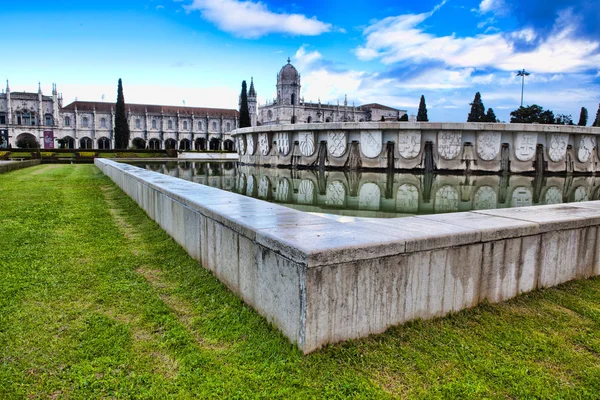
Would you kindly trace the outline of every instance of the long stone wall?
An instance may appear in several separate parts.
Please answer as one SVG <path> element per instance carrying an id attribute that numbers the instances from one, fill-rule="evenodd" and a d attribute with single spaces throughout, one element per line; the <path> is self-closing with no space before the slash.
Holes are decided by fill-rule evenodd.
<path id="1" fill-rule="evenodd" d="M 193 257 L 264 317 L 273 323 L 306 354 L 326 344 L 383 332 L 390 326 L 420 318 L 432 318 L 473 306 L 485 300 L 499 302 L 538 288 L 549 287 L 571 280 L 600 275 L 600 201 L 506 209 L 490 210 L 379 220 L 355 218 L 337 220 L 322 217 L 105 159 L 95 159 L 96 165 L 130 196 Z"/>
<path id="2" fill-rule="evenodd" d="M 291 167 L 316 167 L 351 169 L 409 169 L 524 173 L 528 172 L 573 173 L 595 173 L 598 167 L 598 149 L 596 143 L 600 128 L 555 125 L 522 124 L 369 122 L 365 123 L 344 123 L 275 125 L 238 129 L 232 133 L 236 140 L 241 162 L 246 164 Z"/>

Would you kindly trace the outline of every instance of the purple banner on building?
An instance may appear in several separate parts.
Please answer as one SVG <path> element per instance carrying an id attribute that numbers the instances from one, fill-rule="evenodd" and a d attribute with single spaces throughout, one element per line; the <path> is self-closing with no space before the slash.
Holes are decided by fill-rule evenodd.
<path id="1" fill-rule="evenodd" d="M 44 148 L 47 149 L 54 149 L 54 138 L 53 131 L 44 131 Z"/>

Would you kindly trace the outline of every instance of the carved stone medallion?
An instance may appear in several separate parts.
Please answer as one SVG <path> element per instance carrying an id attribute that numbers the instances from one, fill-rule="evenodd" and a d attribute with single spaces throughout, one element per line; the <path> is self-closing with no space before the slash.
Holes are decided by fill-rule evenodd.
<path id="1" fill-rule="evenodd" d="M 268 133 L 260 133 L 258 137 L 259 146 L 261 154 L 264 155 L 268 155 L 268 154 L 270 150 L 270 144 L 269 137 Z"/>
<path id="2" fill-rule="evenodd" d="M 473 209 L 478 210 L 484 210 L 495 209 L 497 206 L 497 196 L 496 192 L 492 187 L 488 186 L 480 186 L 476 192 L 473 199 Z"/>
<path id="3" fill-rule="evenodd" d="M 250 134 L 246 136 L 247 150 L 247 154 L 250 155 L 254 155 L 255 149 L 255 143 L 253 134 Z"/>
<path id="4" fill-rule="evenodd" d="M 366 183 L 361 186 L 359 194 L 359 210 L 370 210 L 374 211 L 379 210 L 380 206 L 380 197 L 381 195 L 379 186 L 374 183 Z"/>
<path id="5" fill-rule="evenodd" d="M 329 154 L 335 157 L 341 157 L 346 151 L 347 145 L 346 132 L 333 132 L 329 131 L 328 134 L 327 147 Z"/>
<path id="6" fill-rule="evenodd" d="M 576 189 L 573 196 L 574 201 L 577 202 L 588 201 L 588 195 L 587 190 L 582 186 L 580 186 L 576 188 Z"/>
<path id="7" fill-rule="evenodd" d="M 555 186 L 551 186 L 547 191 L 545 195 L 545 204 L 559 204 L 563 203 L 563 198 L 561 190 L 560 190 Z"/>
<path id="8" fill-rule="evenodd" d="M 399 133 L 398 144 L 398 149 L 399 153 L 403 158 L 408 159 L 412 159 L 416 157 L 420 154 L 421 148 L 421 134 L 418 130 L 413 132 L 409 131 Z"/>
<path id="9" fill-rule="evenodd" d="M 315 186 L 312 180 L 301 180 L 298 190 L 298 204 L 313 204 L 315 197 Z"/>
<path id="10" fill-rule="evenodd" d="M 462 145 L 462 132 L 450 132 L 442 131 L 438 133 L 438 139 L 437 143 L 438 153 L 443 159 L 450 160 L 456 158 L 460 153 Z"/>
<path id="11" fill-rule="evenodd" d="M 360 138 L 360 144 L 361 150 L 364 156 L 368 158 L 373 158 L 378 157 L 382 150 L 382 131 L 362 131 Z"/>
<path id="12" fill-rule="evenodd" d="M 580 139 L 578 153 L 578 158 L 580 162 L 585 162 L 589 161 L 592 155 L 594 148 L 596 144 L 595 136 L 583 135 Z"/>
<path id="13" fill-rule="evenodd" d="M 520 161 L 530 161 L 535 154 L 537 142 L 537 133 L 517 133 L 515 141 L 515 154 L 516 158 Z"/>
<path id="14" fill-rule="evenodd" d="M 244 155 L 245 153 L 246 148 L 245 147 L 245 140 L 244 136 L 238 136 L 238 152 L 240 155 Z"/>
<path id="15" fill-rule="evenodd" d="M 263 176 L 260 180 L 258 187 L 258 197 L 262 199 L 268 199 L 270 194 L 271 187 L 271 183 L 268 177 L 267 176 Z"/>
<path id="16" fill-rule="evenodd" d="M 302 155 L 307 157 L 313 155 L 315 150 L 315 143 L 314 134 L 311 132 L 301 132 L 298 134 L 299 138 L 299 143 L 300 151 Z"/>
<path id="17" fill-rule="evenodd" d="M 498 155 L 500 151 L 501 143 L 501 136 L 502 136 L 500 132 L 480 132 L 477 136 L 477 154 L 482 160 L 489 161 L 494 160 Z"/>
<path id="18" fill-rule="evenodd" d="M 556 162 L 562 161 L 565 157 L 569 139 L 569 135 L 567 134 L 554 133 L 549 135 L 550 137 L 548 141 L 548 155 L 551 161 Z"/>
<path id="19" fill-rule="evenodd" d="M 396 209 L 398 212 L 409 213 L 417 213 L 419 206 L 419 193 L 417 187 L 411 184 L 403 184 L 397 189 L 396 202 Z"/>
<path id="20" fill-rule="evenodd" d="M 458 211 L 459 201 L 459 195 L 458 191 L 455 187 L 448 185 L 444 185 L 437 190 L 435 198 L 434 209 L 435 213 L 441 213 L 454 212 Z"/>
<path id="21" fill-rule="evenodd" d="M 278 152 L 283 155 L 287 155 L 288 154 L 290 150 L 289 137 L 289 133 L 287 132 L 279 132 L 281 133 L 277 133 L 277 140 Z"/>
<path id="22" fill-rule="evenodd" d="M 516 188 L 513 192 L 512 196 L 511 207 L 524 207 L 532 205 L 532 194 L 530 189 L 526 187 L 521 187 Z"/>
<path id="23" fill-rule="evenodd" d="M 289 197 L 290 195 L 290 184 L 288 179 L 287 178 L 284 178 L 280 179 L 276 188 L 275 195 L 275 200 L 279 202 L 285 203 L 289 203 L 290 201 Z"/>
<path id="24" fill-rule="evenodd" d="M 346 191 L 344 184 L 340 181 L 336 180 L 328 184 L 326 191 L 326 205 L 332 207 L 342 207 L 345 205 Z"/>

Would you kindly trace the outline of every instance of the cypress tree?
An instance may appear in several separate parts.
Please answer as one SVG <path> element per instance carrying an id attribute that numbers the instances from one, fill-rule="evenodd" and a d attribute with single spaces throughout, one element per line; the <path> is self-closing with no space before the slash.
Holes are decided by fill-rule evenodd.
<path id="1" fill-rule="evenodd" d="M 424 95 L 422 95 L 420 101 L 417 117 L 417 121 L 420 122 L 429 122 L 428 118 L 426 105 Z"/>
<path id="2" fill-rule="evenodd" d="M 578 124 L 578 126 L 585 126 L 587 125 L 588 117 L 588 112 L 586 108 L 584 107 L 581 108 L 580 116 Z"/>
<path id="3" fill-rule="evenodd" d="M 115 148 L 120 149 L 126 149 L 129 142 L 130 132 L 125 111 L 125 104 L 123 92 L 122 81 L 123 80 L 119 79 L 118 84 L 118 92 L 115 113 L 115 125 L 114 130 Z"/>
<path id="4" fill-rule="evenodd" d="M 487 114 L 485 116 L 485 122 L 490 122 L 494 123 L 498 122 L 498 120 L 492 108 L 488 108 Z"/>
<path id="5" fill-rule="evenodd" d="M 242 83 L 242 87 L 240 96 L 239 125 L 240 128 L 249 127 L 251 126 L 251 122 L 250 117 L 248 105 L 247 94 L 247 87 L 245 79 Z"/>
<path id="6" fill-rule="evenodd" d="M 477 92 L 472 103 L 470 103 L 471 107 L 471 110 L 468 116 L 467 122 L 486 122 L 485 108 L 482 102 L 480 93 Z"/>
<path id="7" fill-rule="evenodd" d="M 600 127 L 600 103 L 599 106 L 596 116 L 593 126 L 596 127 Z"/>

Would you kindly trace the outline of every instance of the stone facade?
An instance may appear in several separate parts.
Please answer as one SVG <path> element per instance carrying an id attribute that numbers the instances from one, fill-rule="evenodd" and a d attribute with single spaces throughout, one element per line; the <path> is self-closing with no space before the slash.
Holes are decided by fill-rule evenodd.
<path id="1" fill-rule="evenodd" d="M 76 149 L 114 149 L 114 138 L 113 131 L 115 115 L 115 103 L 76 101 L 63 108 L 61 97 L 53 85 L 52 96 L 44 96 L 40 88 L 37 93 L 11 92 L 7 82 L 6 92 L 0 95 L 0 135 L 4 138 L 0 147 L 15 147 L 20 138 L 31 136 L 45 149 L 58 148 L 63 141 L 65 147 Z M 230 132 L 238 127 L 238 111 L 233 109 L 223 109 L 135 104 L 126 104 L 126 111 L 130 129 L 130 145 L 153 149 L 162 149 L 169 148 L 187 150 L 236 150 Z"/>
<path id="2" fill-rule="evenodd" d="M 289 60 L 283 67 L 277 75 L 277 98 L 271 103 L 258 107 L 258 125 L 290 124 L 299 123 L 343 122 L 390 121 L 395 121 L 406 114 L 406 110 L 400 110 L 375 103 L 362 105 L 357 107 L 349 105 L 346 97 L 344 103 L 335 105 L 307 102 L 301 97 L 301 75 Z"/>

